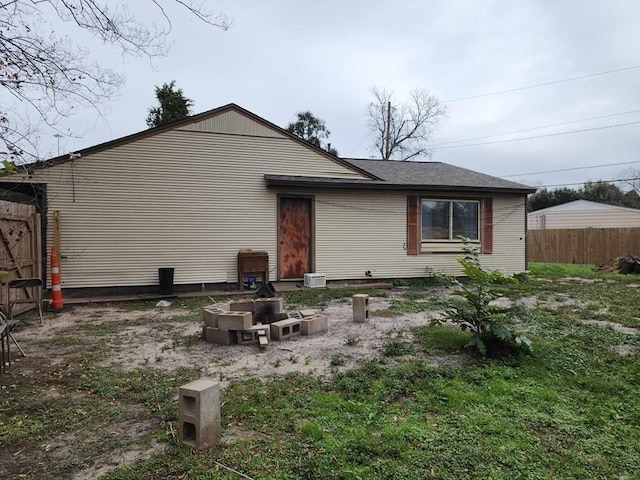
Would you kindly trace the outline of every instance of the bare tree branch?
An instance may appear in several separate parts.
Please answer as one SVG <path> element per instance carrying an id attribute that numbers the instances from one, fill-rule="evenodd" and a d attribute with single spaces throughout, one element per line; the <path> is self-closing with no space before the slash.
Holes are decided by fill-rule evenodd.
<path id="1" fill-rule="evenodd" d="M 69 26 L 85 31 L 104 42 L 119 47 L 124 55 L 155 57 L 168 53 L 167 36 L 171 32 L 172 22 L 164 7 L 172 3 L 179 5 L 188 14 L 209 25 L 226 30 L 234 23 L 223 14 L 213 15 L 204 8 L 204 3 L 197 3 L 191 0 L 147 0 L 164 18 L 164 27 L 137 18 L 128 10 L 127 3 L 104 0 L 5 0 L 0 6 L 0 152 L 21 153 L 24 162 L 39 158 L 36 134 L 41 127 L 55 128 L 56 124 L 76 111 L 79 106 L 90 106 L 101 114 L 101 106 L 114 97 L 125 80 L 121 75 L 92 61 L 88 50 L 70 42 L 64 32 L 56 32 L 47 19 L 56 17 Z"/>
<path id="2" fill-rule="evenodd" d="M 427 145 L 431 140 L 434 130 L 440 126 L 442 120 L 446 115 L 446 107 L 440 103 L 438 99 L 424 90 L 411 90 L 409 101 L 399 104 L 393 101 L 393 93 L 383 88 L 373 87 L 372 92 L 374 99 L 369 105 L 367 112 L 369 126 L 374 136 L 373 147 L 382 159 L 398 159 L 404 161 L 419 157 L 431 157 L 431 152 Z M 387 149 L 387 131 L 389 135 L 389 144 Z M 391 108 L 389 113 L 389 104 Z"/>

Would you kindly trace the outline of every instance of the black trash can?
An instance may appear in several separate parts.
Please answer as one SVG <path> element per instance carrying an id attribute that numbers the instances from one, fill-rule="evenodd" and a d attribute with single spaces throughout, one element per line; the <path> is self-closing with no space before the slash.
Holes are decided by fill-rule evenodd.
<path id="1" fill-rule="evenodd" d="M 158 268 L 159 279 L 159 283 L 160 291 L 161 295 L 174 295 L 174 268 Z"/>

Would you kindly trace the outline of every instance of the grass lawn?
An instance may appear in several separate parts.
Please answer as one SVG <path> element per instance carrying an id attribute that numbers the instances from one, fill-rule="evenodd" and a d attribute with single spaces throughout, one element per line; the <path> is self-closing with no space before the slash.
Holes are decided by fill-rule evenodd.
<path id="1" fill-rule="evenodd" d="M 419 327 L 389 340 L 378 357 L 353 370 L 339 371 L 325 378 L 292 374 L 270 379 L 253 378 L 231 383 L 223 393 L 223 446 L 206 452 L 194 452 L 176 442 L 171 432 L 177 416 L 175 396 L 176 387 L 200 375 L 197 368 L 160 372 L 151 366 L 121 372 L 99 366 L 105 350 L 100 343 L 74 344 L 75 354 L 60 364 L 39 369 L 32 365 L 32 375 L 0 375 L 0 452 L 0 474 L 5 463 L 7 473 L 24 478 L 67 478 L 115 452 L 111 462 L 119 463 L 117 451 L 155 448 L 148 458 L 110 470 L 105 479 L 241 479 L 221 464 L 258 479 L 640 479 L 640 333 L 640 278 L 559 266 L 531 265 L 532 274 L 519 288 L 504 291 L 513 300 L 523 299 L 520 320 L 534 342 L 533 356 L 499 361 L 474 358 L 462 351 L 468 335 L 450 327 Z M 90 431 L 94 425 L 145 421 L 149 426 L 142 436 L 116 435 L 95 439 L 88 433 L 82 448 L 55 462 L 47 457 L 47 447 L 74 431 Z M 442 299 L 431 294 L 429 285 L 409 284 L 399 298 L 390 299 L 389 314 L 419 314 L 425 310 L 442 308 Z M 288 302 L 303 305 L 324 305 L 354 292 L 294 291 Z M 31 452 L 34 467 L 10 462 L 19 449 Z M 74 342 L 69 335 L 59 338 L 62 347 Z M 439 366 L 425 360 L 434 358 L 448 359 Z M 193 301 L 186 306 L 195 312 L 201 303 Z M 193 313 L 184 320 L 193 322 Z"/>

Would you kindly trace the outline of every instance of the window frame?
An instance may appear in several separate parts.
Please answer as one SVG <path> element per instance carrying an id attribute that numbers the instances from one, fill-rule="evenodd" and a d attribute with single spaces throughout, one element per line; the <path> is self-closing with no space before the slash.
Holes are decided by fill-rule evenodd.
<path id="1" fill-rule="evenodd" d="M 453 206 L 454 202 L 477 203 L 477 225 L 478 239 L 470 239 L 473 244 L 482 244 L 482 202 L 480 199 L 460 198 L 425 197 L 420 196 L 419 199 L 419 221 L 420 245 L 447 244 L 461 244 L 461 240 L 458 238 L 440 239 L 423 239 L 422 210 L 423 202 L 447 202 L 449 205 L 449 236 L 453 236 Z"/>

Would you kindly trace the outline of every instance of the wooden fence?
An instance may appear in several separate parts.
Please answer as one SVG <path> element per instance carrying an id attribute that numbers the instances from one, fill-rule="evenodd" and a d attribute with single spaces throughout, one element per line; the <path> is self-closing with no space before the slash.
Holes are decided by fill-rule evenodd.
<path id="1" fill-rule="evenodd" d="M 6 283 L 10 280 L 25 278 L 41 278 L 40 229 L 40 215 L 36 213 L 36 206 L 0 200 L 0 271 L 4 272 L 0 277 L 0 303 L 6 311 L 7 298 Z M 19 299 L 24 300 L 33 298 L 35 293 L 30 289 L 21 289 L 12 293 L 12 299 Z M 34 308 L 35 304 L 19 304 L 12 311 L 16 314 Z"/>
<path id="2" fill-rule="evenodd" d="M 604 228 L 528 230 L 528 257 L 530 262 L 577 264 L 607 264 L 617 257 L 630 253 L 635 254 L 640 254 L 640 227 L 632 228 Z"/>

